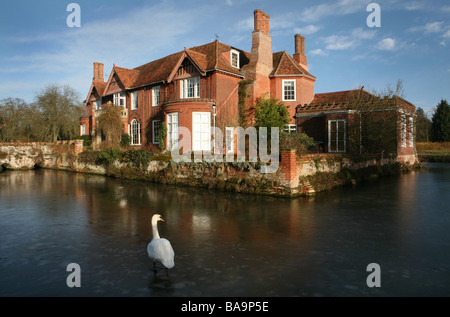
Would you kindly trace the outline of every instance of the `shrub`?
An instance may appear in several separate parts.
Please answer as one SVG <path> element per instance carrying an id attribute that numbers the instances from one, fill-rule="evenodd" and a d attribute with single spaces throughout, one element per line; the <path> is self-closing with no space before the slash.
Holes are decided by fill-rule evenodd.
<path id="1" fill-rule="evenodd" d="M 280 133 L 280 150 L 284 151 L 289 150 L 296 150 L 298 154 L 305 154 L 315 146 L 314 139 L 310 137 L 304 133 L 289 133 L 282 131 Z"/>
<path id="2" fill-rule="evenodd" d="M 84 135 L 77 138 L 78 139 L 84 140 L 83 141 L 83 146 L 89 147 L 92 146 L 92 137 L 89 135 Z"/>
<path id="3" fill-rule="evenodd" d="M 150 152 L 142 150 L 129 150 L 127 151 L 122 153 L 120 157 L 120 161 L 126 163 L 130 164 L 132 166 L 141 170 L 146 168 L 154 154 Z"/>
<path id="4" fill-rule="evenodd" d="M 128 148 L 131 143 L 131 138 L 129 134 L 123 133 L 125 134 L 122 134 L 121 138 L 120 145 L 122 148 Z"/>
<path id="5" fill-rule="evenodd" d="M 99 152 L 96 160 L 95 163 L 99 165 L 103 165 L 103 166 L 107 167 L 112 164 L 115 160 L 117 160 L 122 152 L 121 150 L 112 148 L 110 148 Z"/>

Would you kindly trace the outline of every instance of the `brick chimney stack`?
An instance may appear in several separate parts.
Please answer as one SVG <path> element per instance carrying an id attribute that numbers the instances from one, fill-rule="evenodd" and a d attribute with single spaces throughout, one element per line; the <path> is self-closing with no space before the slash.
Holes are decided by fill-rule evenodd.
<path id="1" fill-rule="evenodd" d="M 307 70 L 308 70 L 307 63 L 307 58 L 305 54 L 305 37 L 299 34 L 295 34 L 295 52 L 293 56 L 294 60 Z"/>
<path id="2" fill-rule="evenodd" d="M 259 9 L 254 11 L 254 31 L 261 31 L 267 34 L 270 34 L 270 16 Z"/>
<path id="3" fill-rule="evenodd" d="M 93 80 L 96 81 L 100 81 L 104 82 L 103 74 L 103 70 L 104 64 L 96 62 L 94 62 L 94 75 Z"/>
<path id="4" fill-rule="evenodd" d="M 270 95 L 270 80 L 269 76 L 273 69 L 272 39 L 270 33 L 270 16 L 259 9 L 254 11 L 254 30 L 252 34 L 252 44 L 250 60 L 244 71 L 246 79 L 253 80 L 253 81 L 250 87 L 250 93 L 249 104 L 254 104 L 258 98 L 264 94 L 269 93 Z"/>

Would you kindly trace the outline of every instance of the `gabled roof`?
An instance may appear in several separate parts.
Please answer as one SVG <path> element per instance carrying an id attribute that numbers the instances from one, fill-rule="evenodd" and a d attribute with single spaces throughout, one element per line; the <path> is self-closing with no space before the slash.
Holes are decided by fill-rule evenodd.
<path id="1" fill-rule="evenodd" d="M 227 60 L 220 53 L 232 49 L 232 47 L 217 41 L 203 45 L 181 51 L 132 69 L 121 68 L 116 66 L 113 68 L 126 88 L 136 88 L 164 81 L 169 83 L 185 58 L 188 58 L 200 73 L 204 74 L 208 71 L 215 70 L 220 70 L 243 77 L 242 73 L 237 69 L 231 66 Z M 244 52 L 245 57 L 250 53 Z"/>
<path id="2" fill-rule="evenodd" d="M 92 94 L 93 94 L 95 90 L 99 96 L 103 96 L 107 83 L 102 81 L 94 80 L 92 84 L 91 85 L 88 95 L 85 101 L 86 102 L 88 102 Z"/>
<path id="3" fill-rule="evenodd" d="M 113 69 L 117 75 L 124 86 L 128 89 L 134 87 L 134 85 L 139 76 L 140 72 L 139 70 L 135 69 L 130 69 L 119 67 L 114 65 Z"/>
<path id="4" fill-rule="evenodd" d="M 311 79 L 316 80 L 317 78 L 308 72 L 308 71 L 295 61 L 293 59 L 286 51 L 281 51 L 283 52 L 278 52 L 273 54 L 273 72 L 269 75 L 273 77 L 278 76 L 288 75 L 301 76 L 306 77 Z"/>
<path id="5" fill-rule="evenodd" d="M 248 59 L 249 53 L 235 48 L 231 46 L 222 43 L 217 41 L 203 45 L 191 48 L 190 50 L 198 52 L 203 54 L 207 56 L 207 60 L 206 71 L 216 70 L 220 70 L 243 77 L 243 75 L 240 70 L 236 68 L 231 66 L 229 62 L 222 56 L 222 53 L 229 51 L 233 49 L 243 53 L 243 57 Z"/>

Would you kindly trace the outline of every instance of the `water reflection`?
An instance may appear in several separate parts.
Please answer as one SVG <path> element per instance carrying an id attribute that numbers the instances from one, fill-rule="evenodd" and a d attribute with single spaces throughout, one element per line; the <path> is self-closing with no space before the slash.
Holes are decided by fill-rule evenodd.
<path id="1" fill-rule="evenodd" d="M 319 195 L 314 199 L 283 199 L 212 191 L 106 178 L 101 176 L 76 174 L 48 170 L 0 173 L 0 255 L 0 296 L 66 295 L 71 296 L 367 296 L 450 295 L 450 285 L 448 281 L 450 238 L 447 228 L 450 223 L 450 213 L 444 198 L 450 187 L 450 165 L 432 165 L 429 172 L 386 178 L 380 181 L 341 188 Z M 168 275 L 153 275 L 145 249 L 152 236 L 150 218 L 157 211 L 167 221 L 159 225 L 161 236 L 169 239 L 175 250 L 175 267 Z M 66 276 L 65 266 L 72 262 L 79 263 L 83 271 L 83 285 L 81 289 L 68 289 L 64 283 Z M 383 274 L 383 288 L 371 289 L 366 286 L 366 265 L 373 262 L 380 263 Z"/>

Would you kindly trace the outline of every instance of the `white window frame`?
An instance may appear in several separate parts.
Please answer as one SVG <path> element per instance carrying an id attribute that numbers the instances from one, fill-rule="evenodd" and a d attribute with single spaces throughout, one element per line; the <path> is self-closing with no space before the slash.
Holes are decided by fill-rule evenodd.
<path id="1" fill-rule="evenodd" d="M 192 112 L 192 150 L 195 151 L 211 151 L 211 112 Z M 198 115 L 202 116 L 205 115 L 208 119 L 207 125 L 208 129 L 207 131 L 203 131 L 199 126 L 195 125 L 195 121 L 194 116 Z M 200 145 L 198 147 L 197 141 Z"/>
<path id="2" fill-rule="evenodd" d="M 131 99 L 131 110 L 135 110 L 138 109 L 138 91 L 134 91 L 130 93 Z"/>
<path id="3" fill-rule="evenodd" d="M 226 127 L 225 130 L 226 134 L 225 135 L 225 139 L 226 153 L 229 154 L 234 153 L 234 127 Z"/>
<path id="4" fill-rule="evenodd" d="M 158 137 L 161 126 L 161 120 L 152 120 L 152 132 L 153 144 L 158 145 L 156 144 L 160 144 L 160 143 L 157 138 L 157 135 Z"/>
<path id="5" fill-rule="evenodd" d="M 84 124 L 82 125 L 80 125 L 80 136 L 82 136 L 86 135 L 86 125 Z"/>
<path id="6" fill-rule="evenodd" d="M 286 79 L 282 80 L 282 101 L 296 101 L 296 80 L 294 79 Z M 286 94 L 287 90 L 286 89 L 286 84 L 288 83 L 293 83 L 293 99 L 286 99 Z M 290 89 L 289 91 L 291 91 Z"/>
<path id="7" fill-rule="evenodd" d="M 289 133 L 297 133 L 297 125 L 295 124 L 288 124 L 283 127 L 283 131 Z"/>
<path id="8" fill-rule="evenodd" d="M 161 88 L 160 86 L 156 86 L 152 88 L 152 106 L 154 107 L 159 106 L 160 102 L 160 92 Z"/>
<path id="9" fill-rule="evenodd" d="M 114 96 L 114 105 L 120 106 L 126 108 L 126 94 L 123 92 L 119 92 L 121 93 L 115 93 Z M 121 104 L 122 103 L 124 104 Z"/>
<path id="10" fill-rule="evenodd" d="M 328 120 L 328 152 L 331 153 L 345 153 L 346 151 L 346 119 L 331 119 L 333 120 Z M 332 150 L 331 147 L 331 126 L 334 122 L 336 125 L 336 150 Z M 339 140 L 339 122 L 343 122 L 344 124 L 344 131 L 343 140 Z M 340 141 L 343 141 L 343 149 L 340 149 L 339 146 Z"/>
<path id="11" fill-rule="evenodd" d="M 196 76 L 198 77 L 192 77 L 184 79 L 180 81 L 180 97 L 181 99 L 185 99 L 200 98 L 200 76 Z M 192 92 L 191 94 L 191 90 L 192 88 Z"/>
<path id="12" fill-rule="evenodd" d="M 102 105 L 101 100 L 96 100 L 95 103 L 96 110 L 100 110 Z"/>
<path id="13" fill-rule="evenodd" d="M 413 117 L 409 117 L 409 147 L 413 147 L 414 145 L 414 121 Z"/>
<path id="14" fill-rule="evenodd" d="M 142 132 L 141 128 L 141 124 L 137 119 L 133 119 L 129 125 L 129 134 L 131 138 L 131 145 L 141 145 L 141 132 Z M 136 137 L 137 135 L 137 139 Z"/>
<path id="15" fill-rule="evenodd" d="M 406 147 L 406 117 L 407 116 L 403 115 L 401 117 L 401 147 Z"/>
<path id="16" fill-rule="evenodd" d="M 230 63 L 232 67 L 240 69 L 240 55 L 238 51 L 233 49 L 231 50 L 230 51 Z M 233 64 L 233 55 L 237 56 L 236 57 L 236 65 Z"/>
<path id="17" fill-rule="evenodd" d="M 167 114 L 166 123 L 167 121 L 167 148 L 170 152 L 173 148 L 178 148 L 178 137 L 179 139 L 178 130 L 178 121 L 179 123 L 178 117 L 178 113 L 169 113 L 171 114 Z"/>

